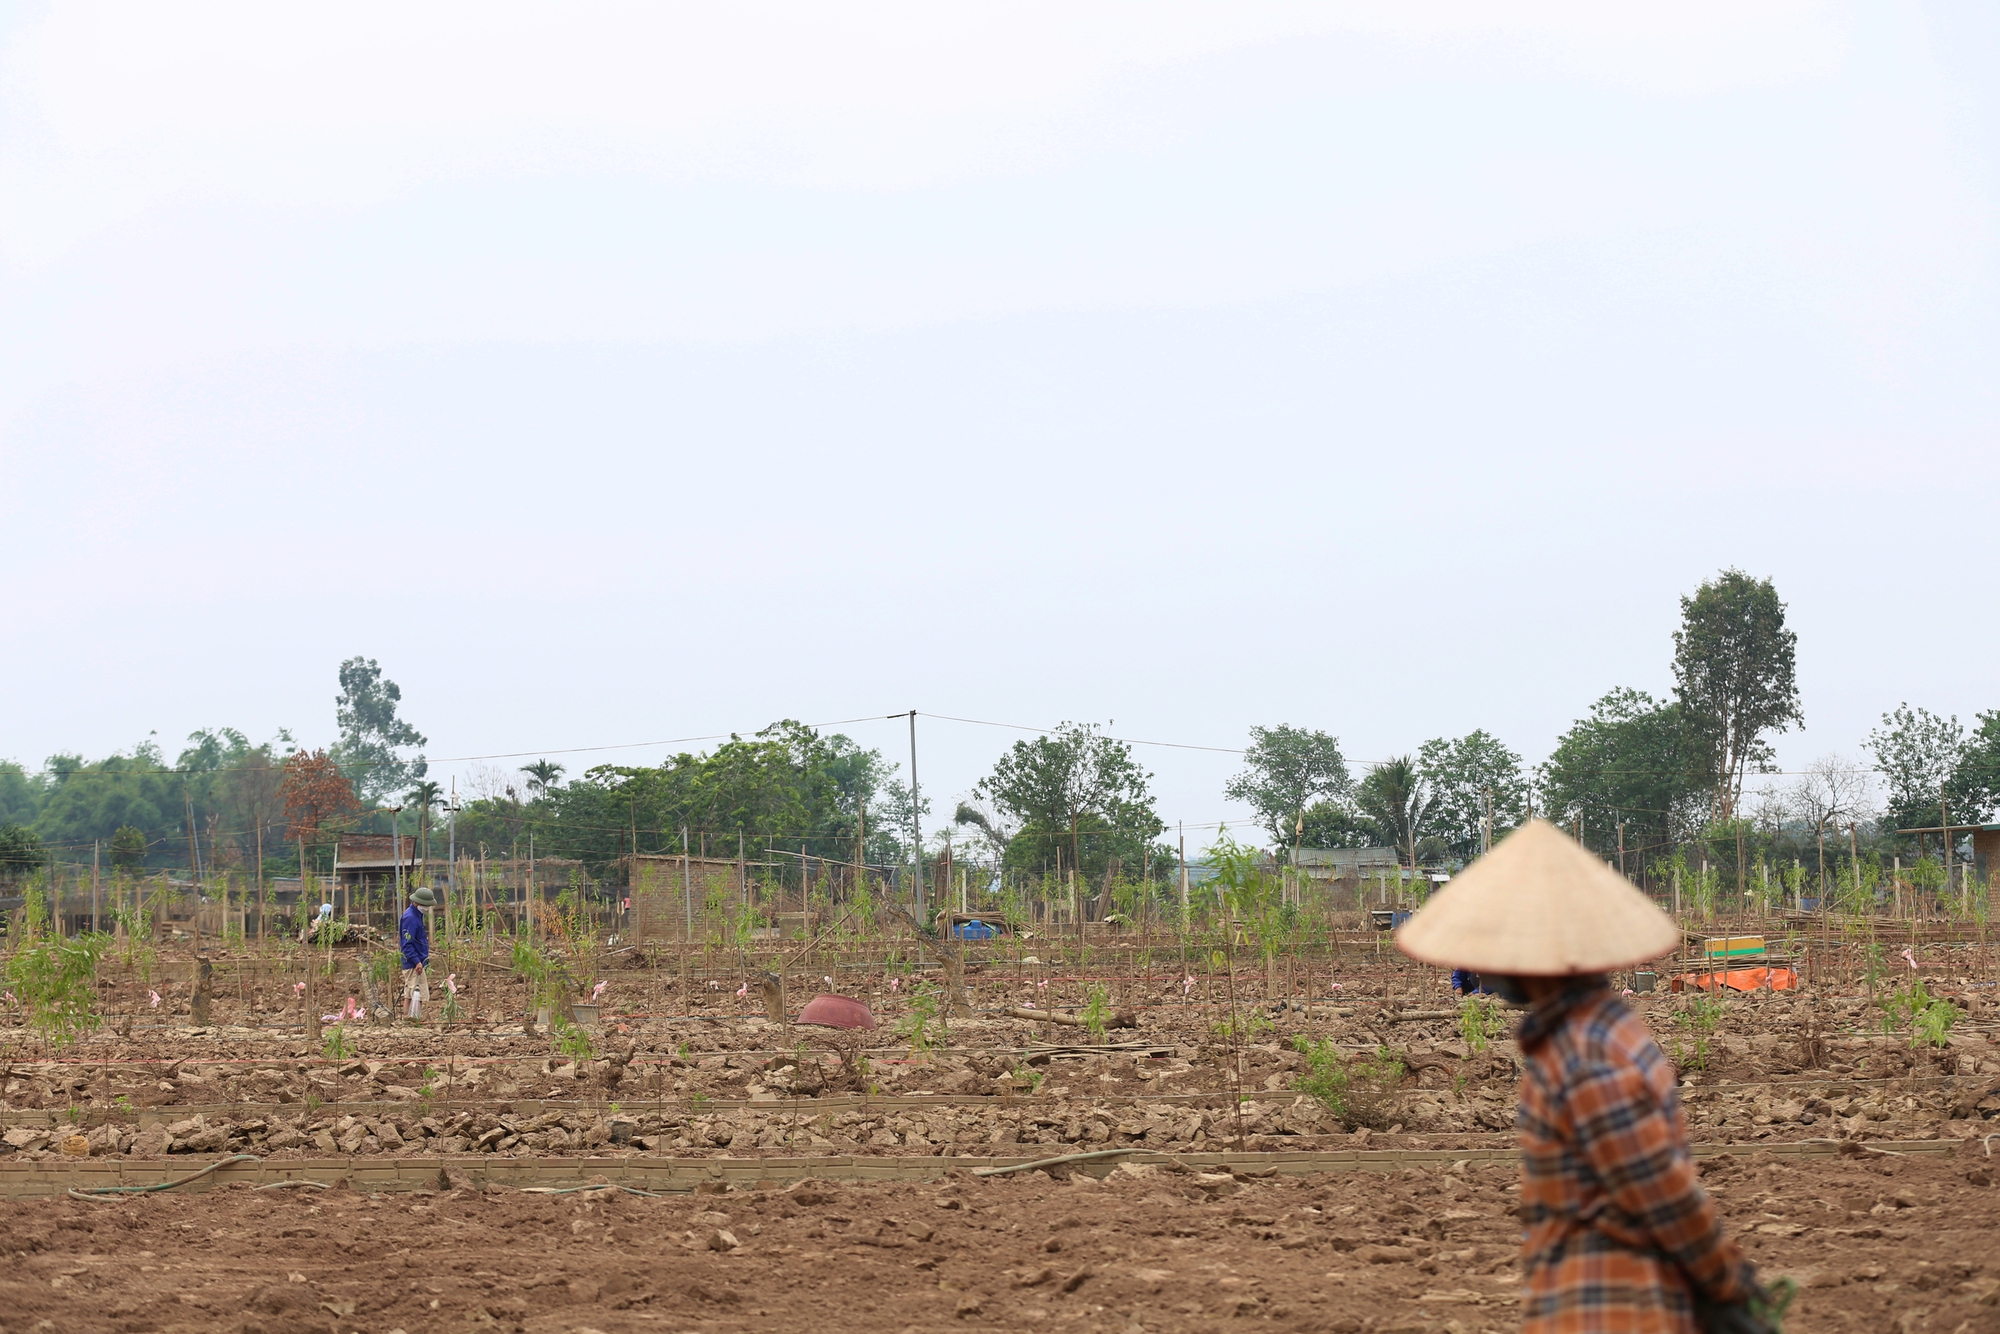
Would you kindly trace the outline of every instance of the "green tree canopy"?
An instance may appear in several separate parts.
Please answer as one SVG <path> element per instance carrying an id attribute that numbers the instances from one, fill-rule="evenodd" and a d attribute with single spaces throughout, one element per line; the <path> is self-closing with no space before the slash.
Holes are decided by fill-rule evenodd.
<path id="1" fill-rule="evenodd" d="M 1764 734 L 1785 731 L 1790 724 L 1803 722 L 1796 679 L 1796 634 L 1785 626 L 1785 608 L 1770 580 L 1757 580 L 1732 567 L 1681 600 L 1682 625 L 1675 633 L 1673 670 L 1676 697 L 1692 749 L 1714 787 L 1710 823 L 1734 820 L 1746 773 L 1768 764 L 1773 754 Z"/>
<path id="2" fill-rule="evenodd" d="M 43 861 L 44 855 L 39 838 L 32 829 L 17 823 L 0 823 L 0 876 L 13 877 L 31 871 Z"/>
<path id="3" fill-rule="evenodd" d="M 1251 804 L 1276 845 L 1289 846 L 1300 837 L 1299 824 L 1306 811 L 1317 802 L 1338 800 L 1349 794 L 1353 783 L 1336 737 L 1325 732 L 1281 725 L 1271 728 L 1251 727 L 1251 744 L 1244 754 L 1245 770 L 1227 781 L 1224 796 Z"/>
<path id="4" fill-rule="evenodd" d="M 1104 874 L 1115 857 L 1122 867 L 1143 867 L 1152 841 L 1166 828 L 1154 809 L 1148 774 L 1133 760 L 1129 744 L 1100 735 L 1094 724 L 1063 723 L 1054 733 L 1014 743 L 975 790 L 1019 826 L 1007 849 L 1007 864 L 1024 869 L 1054 868 L 1058 858 L 1093 879 Z"/>
<path id="5" fill-rule="evenodd" d="M 841 734 L 823 736 L 797 722 L 786 719 L 748 738 L 735 736 L 711 753 L 679 754 L 656 766 L 597 766 L 567 785 L 547 784 L 526 801 L 516 796 L 487 797 L 468 803 L 457 820 L 461 847 L 485 845 L 496 855 L 508 853 L 532 831 L 538 854 L 577 858 L 601 867 L 630 849 L 635 831 L 640 853 L 679 853 L 683 828 L 698 855 L 705 834 L 709 856 L 734 856 L 740 834 L 747 849 L 760 856 L 767 844 L 788 852 L 846 861 L 856 857 L 855 838 L 865 809 L 867 824 L 867 861 L 880 866 L 901 861 L 907 839 L 907 792 L 902 796 L 901 825 L 888 788 L 893 767 Z"/>
<path id="6" fill-rule="evenodd" d="M 39 815 L 43 792 L 39 785 L 27 775 L 19 763 L 8 761 L 0 763 L 0 823 L 31 825 Z"/>
<path id="7" fill-rule="evenodd" d="M 1317 801 L 1305 810 L 1302 846 L 1312 848 L 1353 848 L 1385 846 L 1388 838 L 1377 824 L 1358 809 L 1350 797 Z"/>
<path id="8" fill-rule="evenodd" d="M 1871 730 L 1867 744 L 1888 787 L 1886 816 L 1891 829 L 1938 827 L 1947 807 L 1953 824 L 1983 819 L 1987 803 L 1974 753 L 1981 747 L 1969 746 L 1965 729 L 1956 716 L 1940 717 L 1921 707 L 1913 709 L 1905 702 L 1882 717 L 1882 726 Z M 1981 737 L 1997 729 L 1982 716 Z M 1993 744 L 1991 740 L 1982 740 L 1981 746 Z"/>
<path id="9" fill-rule="evenodd" d="M 407 758 L 402 752 L 427 745 L 427 739 L 397 714 L 402 695 L 399 685 L 385 678 L 376 660 L 356 656 L 339 664 L 340 693 L 336 698 L 336 722 L 342 738 L 332 753 L 365 800 L 374 801 L 404 790 L 412 780 L 424 777 L 428 766 L 422 753 Z"/>
<path id="10" fill-rule="evenodd" d="M 1968 739 L 1960 758 L 1955 784 L 1966 820 L 1988 821 L 2000 807 L 2000 710 L 1989 710 L 1977 714 L 1979 726 Z M 1954 811 L 1953 822 L 1962 818 Z"/>
<path id="11" fill-rule="evenodd" d="M 108 842 L 109 861 L 113 868 L 123 870 L 136 870 L 144 865 L 147 852 L 147 841 L 144 831 L 131 825 L 119 826 Z"/>
<path id="12" fill-rule="evenodd" d="M 1483 729 L 1454 740 L 1439 738 L 1426 742 L 1418 754 L 1417 768 L 1434 797 L 1423 832 L 1439 837 L 1448 853 L 1465 860 L 1479 854 L 1483 823 L 1490 799 L 1494 841 L 1519 823 L 1525 808 L 1528 787 L 1519 756 Z"/>
<path id="13" fill-rule="evenodd" d="M 1421 847 L 1438 798 L 1412 757 L 1402 756 L 1374 766 L 1357 788 L 1356 803 L 1360 810 L 1405 857 L 1408 865 L 1415 867 L 1426 850 Z"/>
<path id="14" fill-rule="evenodd" d="M 1617 849 L 1618 824 L 1625 822 L 1627 851 L 1655 850 L 1705 825 L 1709 770 L 1695 753 L 1702 743 L 1689 738 L 1678 704 L 1659 702 L 1643 691 L 1620 687 L 1593 703 L 1590 713 L 1567 730 L 1538 770 L 1539 806 L 1550 819 L 1570 829 L 1580 820 L 1585 844 L 1608 856 Z"/>

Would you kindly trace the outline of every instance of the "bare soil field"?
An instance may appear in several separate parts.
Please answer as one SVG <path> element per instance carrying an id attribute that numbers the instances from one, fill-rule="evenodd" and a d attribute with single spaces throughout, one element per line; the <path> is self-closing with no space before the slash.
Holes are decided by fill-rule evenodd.
<path id="1" fill-rule="evenodd" d="M 0 1247 L 10 1254 L 0 1329 L 356 1331 L 882 1328 L 1182 1329 L 1232 1318 L 1323 1331 L 1511 1329 L 1517 1246 L 1510 1163 L 1516 1052 L 1503 1033 L 1468 1021 L 1438 975 L 1361 939 L 1257 974 L 1218 975 L 1151 948 L 969 961 L 969 1019 L 919 1013 L 939 974 L 912 957 L 795 956 L 778 962 L 787 1001 L 774 1011 L 755 985 L 765 962 L 629 950 L 603 962 L 600 1013 L 560 1043 L 528 1021 L 527 991 L 498 957 L 461 957 L 456 1020 L 388 1024 L 354 957 L 317 979 L 315 1009 L 372 1011 L 307 1039 L 301 975 L 284 955 L 214 951 L 204 996 L 192 956 L 106 970 L 99 986 L 109 1023 L 73 1047 L 45 1049 L 29 1029 L 0 1027 L 0 1189 L 17 1197 L 62 1189 L 65 1165 L 121 1165 L 176 1177 L 233 1154 L 298 1168 L 329 1189 L 196 1184 L 172 1192 L 0 1202 Z M 1869 979 L 1822 961 L 1799 992 L 1631 997 L 1680 1067 L 1690 1124 L 1727 1215 L 1763 1265 L 1805 1285 L 1790 1330 L 2000 1330 L 1988 1118 L 2000 1113 L 2000 1054 L 1991 1043 L 1992 988 L 1963 942 L 1915 942 L 1909 972 L 1959 1007 L 1940 1043 L 1889 1030 Z M 681 1163 L 827 1158 L 829 1178 L 650 1198 L 613 1189 L 542 1195 L 499 1184 L 479 1166 L 633 1159 Z M 1263 1177 L 1242 1160 L 1222 1174 L 1175 1155 L 1422 1150 L 1437 1158 L 1402 1170 Z M 957 1172 L 930 1182 L 836 1180 L 852 1162 L 967 1157 L 1018 1161 L 1111 1150 L 1130 1154 L 1003 1177 Z M 865 1000 L 884 1026 L 860 1033 L 801 1027 L 790 1020 L 816 990 Z M 1108 1031 L 1009 1013 L 1080 1015 L 1101 991 Z M 402 1172 L 378 1195 L 348 1184 L 369 1163 Z M 1759 1152 L 1804 1141 L 1852 1151 L 1802 1159 Z M 1330 1097 L 1312 1081 L 1329 1060 L 1356 1073 Z M 1882 1154 L 1869 1144 L 1933 1142 L 1944 1152 Z"/>
<path id="2" fill-rule="evenodd" d="M 600 1331 L 878 1329 L 1198 1330 L 1222 1324 L 1307 1331 L 1474 1331 L 1511 1329 L 1517 1280 L 1511 1167 L 1443 1164 L 1432 1170 L 1212 1181 L 1162 1168 L 1119 1168 L 1107 1176 L 958 1178 L 916 1185 L 805 1181 L 787 1189 L 644 1198 L 609 1190 L 550 1197 L 500 1189 L 388 1194 L 227 1189 L 96 1202 L 64 1198 L 13 1202 L 0 1211 L 0 1330 L 338 1333 L 393 1330 Z M 1804 1285 L 1789 1330 L 2000 1331 L 2000 1202 L 1976 1143 L 1948 1156 L 1857 1155 L 1792 1164 L 1752 1152 L 1707 1160 L 1703 1174 L 1767 1274 L 1792 1274 Z"/>

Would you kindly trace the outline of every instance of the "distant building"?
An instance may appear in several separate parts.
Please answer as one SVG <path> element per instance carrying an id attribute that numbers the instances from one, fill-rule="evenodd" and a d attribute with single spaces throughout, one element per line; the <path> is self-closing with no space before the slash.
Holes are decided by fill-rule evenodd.
<path id="1" fill-rule="evenodd" d="M 385 888 L 393 898 L 397 861 L 394 835 L 343 833 L 337 836 L 333 874 L 333 883 L 355 896 L 366 902 L 369 890 Z M 410 836 L 400 839 L 403 872 L 406 883 L 423 864 L 418 854 L 418 841 Z"/>
<path id="2" fill-rule="evenodd" d="M 1297 850 L 1297 864 L 1310 879 L 1348 881 L 1374 878 L 1386 874 L 1400 874 L 1401 863 L 1396 849 L 1384 847 L 1330 849 L 1302 848 Z"/>

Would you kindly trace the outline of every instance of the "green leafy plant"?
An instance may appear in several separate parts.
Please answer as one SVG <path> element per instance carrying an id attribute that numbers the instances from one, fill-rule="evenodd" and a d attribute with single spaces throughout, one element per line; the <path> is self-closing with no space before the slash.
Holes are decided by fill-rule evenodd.
<path id="1" fill-rule="evenodd" d="M 1017 1063 L 1011 1073 L 1013 1080 L 1025 1082 L 1031 1095 L 1039 1091 L 1041 1085 L 1046 1077 L 1046 1073 L 1024 1063 Z"/>
<path id="2" fill-rule="evenodd" d="M 580 1063 L 594 1058 L 596 1054 L 596 1045 L 590 1034 L 582 1027 L 570 1022 L 559 1013 L 554 1013 L 551 1018 L 550 1035 L 554 1048 L 573 1062 Z"/>
<path id="3" fill-rule="evenodd" d="M 1959 1015 L 1958 1008 L 1946 999 L 1931 996 L 1922 978 L 1892 993 L 1884 1002 L 1884 1030 L 1906 1024 L 1912 1029 L 1911 1042 L 1912 1047 L 1929 1046 L 1941 1048 L 1947 1045 L 1950 1032 Z"/>
<path id="4" fill-rule="evenodd" d="M 909 997 L 909 1013 L 897 1025 L 895 1031 L 908 1040 L 914 1053 L 927 1053 L 933 1045 L 929 1032 L 930 1026 L 936 1022 L 941 1012 L 939 988 L 925 981 L 912 988 Z"/>
<path id="5" fill-rule="evenodd" d="M 1711 1049 L 1711 1039 L 1728 1007 L 1715 997 L 1697 994 L 1689 1004 L 1674 1015 L 1674 1023 L 1690 1035 L 1690 1041 L 1673 1040 L 1673 1055 L 1676 1065 L 1682 1068 L 1705 1070 Z"/>
<path id="6" fill-rule="evenodd" d="M 1293 1087 L 1318 1102 L 1335 1116 L 1344 1117 L 1347 1112 L 1347 1095 L 1351 1085 L 1346 1059 L 1330 1038 L 1314 1041 L 1303 1035 L 1296 1035 L 1293 1040 L 1294 1048 L 1305 1057 L 1305 1072 L 1293 1080 Z"/>
<path id="7" fill-rule="evenodd" d="M 1294 1079 L 1293 1088 L 1311 1097 L 1340 1119 L 1373 1119 L 1385 1096 L 1399 1085 L 1406 1071 L 1402 1061 L 1385 1045 L 1357 1058 L 1349 1058 L 1328 1038 L 1314 1041 L 1302 1035 L 1294 1035 L 1293 1046 L 1305 1059 L 1305 1072 Z"/>
<path id="8" fill-rule="evenodd" d="M 353 1049 L 346 1039 L 344 1032 L 344 1023 L 333 1027 L 326 1031 L 323 1048 L 323 1056 L 330 1061 L 338 1061 L 345 1060 L 353 1054 Z"/>
<path id="9" fill-rule="evenodd" d="M 1091 1036 L 1093 1043 L 1101 1044 L 1105 1042 L 1112 1013 L 1108 990 L 1100 984 L 1094 984 L 1091 988 L 1087 1003 L 1079 1015 L 1085 1028 Z"/>
<path id="10" fill-rule="evenodd" d="M 1487 998 L 1479 995 L 1468 995 L 1461 1000 L 1459 1007 L 1459 1024 L 1461 1033 L 1471 1052 L 1478 1053 L 1485 1052 L 1492 1042 L 1504 1036 L 1507 1029 L 1507 1019 L 1498 1007 Z"/>
<path id="11" fill-rule="evenodd" d="M 8 962 L 6 980 L 25 1010 L 29 1026 L 39 1034 L 45 1047 L 70 1045 L 102 1024 L 93 983 L 97 964 L 113 938 L 105 932 L 90 932 L 67 938 L 57 936 L 21 947 Z"/>
<path id="12" fill-rule="evenodd" d="M 1269 1016 L 1258 1006 L 1250 1006 L 1240 1013 L 1216 1022 L 1212 1030 L 1225 1040 L 1253 1040 L 1262 1033 L 1271 1031 L 1276 1027 Z"/>

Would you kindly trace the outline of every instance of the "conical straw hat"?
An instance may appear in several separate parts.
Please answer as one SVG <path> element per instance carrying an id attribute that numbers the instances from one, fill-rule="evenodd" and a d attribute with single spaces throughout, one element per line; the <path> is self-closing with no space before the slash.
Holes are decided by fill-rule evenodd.
<path id="1" fill-rule="evenodd" d="M 1395 934 L 1400 950 L 1423 962 L 1498 974 L 1554 976 L 1608 971 L 1655 959 L 1675 949 L 1682 933 L 1672 920 L 1632 885 L 1569 836 L 1537 818 L 1522 826 L 1449 882 Z"/>

